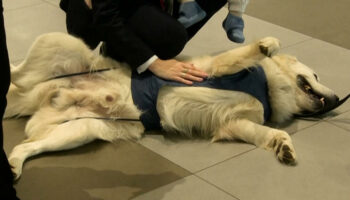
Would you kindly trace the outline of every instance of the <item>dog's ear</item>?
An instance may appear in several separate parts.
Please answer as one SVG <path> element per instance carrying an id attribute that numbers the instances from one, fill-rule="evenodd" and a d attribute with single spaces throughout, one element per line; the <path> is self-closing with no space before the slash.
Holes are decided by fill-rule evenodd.
<path id="1" fill-rule="evenodd" d="M 281 66 L 290 66 L 298 62 L 297 58 L 289 55 L 282 54 L 278 54 L 278 55 L 272 57 L 272 58 L 275 62 Z"/>

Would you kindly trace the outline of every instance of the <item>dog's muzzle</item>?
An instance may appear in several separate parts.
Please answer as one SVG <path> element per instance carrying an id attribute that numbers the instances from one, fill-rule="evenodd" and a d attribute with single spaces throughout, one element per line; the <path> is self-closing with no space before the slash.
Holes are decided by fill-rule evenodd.
<path id="1" fill-rule="evenodd" d="M 336 95 L 328 96 L 324 96 L 316 91 L 314 91 L 312 87 L 308 81 L 307 82 L 306 78 L 301 75 L 297 75 L 297 83 L 300 89 L 304 91 L 307 94 L 319 104 L 320 109 L 314 112 L 308 111 L 304 111 L 301 113 L 293 115 L 296 117 L 302 118 L 309 117 L 313 117 L 321 115 L 331 111 L 335 109 L 344 103 L 350 97 L 349 93 L 347 96 L 340 100 L 338 96 Z"/>
<path id="2" fill-rule="evenodd" d="M 313 117 L 321 115 L 331 111 L 339 107 L 340 106 L 350 98 L 350 94 L 347 95 L 347 96 L 340 100 L 339 99 L 336 95 L 334 99 L 335 100 L 327 100 L 325 101 L 325 105 L 321 110 L 314 112 L 307 112 L 299 114 L 296 114 L 293 116 L 298 117 Z"/>

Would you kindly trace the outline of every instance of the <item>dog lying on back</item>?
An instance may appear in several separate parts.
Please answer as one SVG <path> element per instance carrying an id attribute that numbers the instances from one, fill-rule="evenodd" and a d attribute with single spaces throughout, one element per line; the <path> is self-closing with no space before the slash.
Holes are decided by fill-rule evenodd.
<path id="1" fill-rule="evenodd" d="M 102 56 L 95 55 L 81 40 L 63 33 L 50 33 L 41 36 L 34 42 L 25 60 L 18 66 L 11 66 L 11 76 L 12 82 L 8 95 L 8 104 L 5 117 L 23 116 L 32 115 L 25 128 L 27 139 L 13 149 L 9 157 L 9 161 L 17 178 L 21 176 L 23 163 L 27 158 L 44 152 L 71 149 L 98 139 L 112 142 L 121 139 L 139 139 L 146 129 L 153 129 L 159 126 L 147 125 L 149 110 L 137 104 L 131 88 L 140 88 L 133 82 L 141 77 L 132 73 L 127 65 Z M 266 119 L 275 123 L 281 123 L 292 118 L 294 114 L 316 113 L 336 103 L 338 99 L 334 92 L 320 83 L 315 73 L 292 56 L 276 54 L 279 49 L 279 41 L 271 36 L 254 43 L 228 51 L 218 55 L 194 58 L 188 61 L 210 75 L 209 82 L 230 82 L 231 77 L 247 77 L 259 71 L 260 81 L 246 81 L 241 88 L 235 90 L 197 85 L 190 87 L 175 85 L 146 73 L 142 75 L 156 82 L 166 82 L 159 86 L 154 102 L 155 118 L 150 120 L 161 127 L 164 131 L 178 133 L 189 137 L 197 135 L 216 141 L 238 139 L 273 152 L 279 161 L 285 164 L 292 165 L 296 164 L 296 154 L 291 138 L 287 132 L 263 125 Z M 245 88 L 264 93 L 267 97 L 261 97 L 251 92 L 245 92 Z M 266 91 L 261 91 L 254 82 L 266 86 Z M 81 72 L 92 72 L 87 74 L 75 74 Z M 72 76 L 61 76 L 72 73 Z"/>

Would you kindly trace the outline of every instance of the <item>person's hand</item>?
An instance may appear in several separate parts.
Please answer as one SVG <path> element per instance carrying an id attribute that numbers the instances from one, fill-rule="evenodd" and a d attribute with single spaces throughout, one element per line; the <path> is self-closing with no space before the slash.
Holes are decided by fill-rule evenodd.
<path id="1" fill-rule="evenodd" d="M 186 84 L 190 85 L 193 84 L 193 81 L 199 82 L 203 81 L 203 78 L 205 78 L 209 75 L 203 71 L 196 69 L 193 64 L 186 63 L 175 60 L 174 59 L 166 60 L 157 59 L 150 65 L 148 69 L 154 74 L 159 77 L 168 80 L 172 80 Z"/>

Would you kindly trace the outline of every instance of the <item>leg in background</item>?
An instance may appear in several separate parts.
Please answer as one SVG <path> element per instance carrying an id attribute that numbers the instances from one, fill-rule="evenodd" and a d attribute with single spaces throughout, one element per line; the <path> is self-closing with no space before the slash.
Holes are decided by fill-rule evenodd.
<path id="1" fill-rule="evenodd" d="M 0 76 L 1 74 L 0 83 L 0 115 L 2 120 L 4 112 L 7 103 L 6 98 L 6 94 L 8 90 L 10 82 L 10 70 L 8 54 L 7 50 L 5 33 L 4 24 L 3 14 L 2 0 L 0 0 L 0 45 L 0 71 L 1 69 Z M 13 177 L 6 155 L 3 149 L 3 134 L 2 123 L 1 121 L 0 132 L 0 145 L 1 143 L 0 155 L 0 199 L 4 199 L 8 200 L 17 199 L 15 190 L 13 187 Z"/>
<path id="2" fill-rule="evenodd" d="M 245 39 L 243 32 L 244 26 L 244 22 L 242 16 L 249 1 L 250 0 L 229 0 L 228 3 L 229 12 L 222 25 L 225 30 L 227 34 L 227 37 L 232 41 L 238 43 L 243 43 Z"/>
<path id="3" fill-rule="evenodd" d="M 188 34 L 188 38 L 191 39 L 206 23 L 209 19 L 227 3 L 227 0 L 196 0 L 196 1 L 200 7 L 202 9 L 205 11 L 206 15 L 204 18 L 197 23 L 194 24 L 186 29 Z M 179 7 L 180 7 L 177 2 L 178 1 L 174 1 L 174 17 L 177 18 L 179 17 L 178 12 L 179 14 Z"/>

